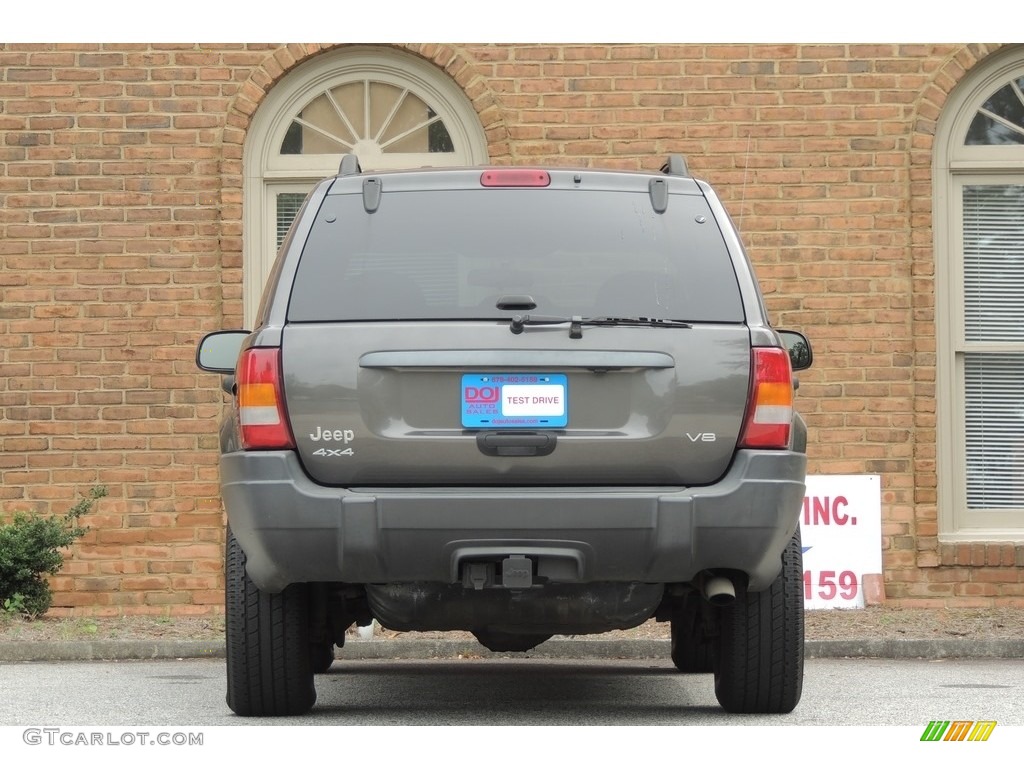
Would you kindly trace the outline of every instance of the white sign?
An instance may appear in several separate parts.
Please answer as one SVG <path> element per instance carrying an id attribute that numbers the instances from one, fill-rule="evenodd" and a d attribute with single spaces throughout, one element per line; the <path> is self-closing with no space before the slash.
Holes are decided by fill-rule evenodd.
<path id="1" fill-rule="evenodd" d="M 880 580 L 882 572 L 881 553 L 881 508 L 880 475 L 827 475 L 806 477 L 806 492 L 800 519 L 803 553 L 805 608 L 865 608 L 865 578 Z"/>
<path id="2" fill-rule="evenodd" d="M 554 416 L 561 416 L 565 414 L 564 388 L 559 384 L 516 385 L 506 384 L 501 391 L 501 396 L 503 400 L 503 415 Z"/>

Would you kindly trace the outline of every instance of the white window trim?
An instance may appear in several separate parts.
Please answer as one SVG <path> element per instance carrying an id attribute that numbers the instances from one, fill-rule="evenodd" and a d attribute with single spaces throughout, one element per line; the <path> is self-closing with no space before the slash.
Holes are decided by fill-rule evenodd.
<path id="1" fill-rule="evenodd" d="M 1024 184 L 1024 146 L 965 146 L 962 141 L 979 107 L 997 87 L 1024 73 L 1024 48 L 1016 47 L 998 52 L 972 70 L 951 96 L 938 120 L 933 165 L 933 202 L 935 266 L 937 450 L 939 541 L 952 543 L 987 541 L 1024 542 L 1024 514 L 1013 510 L 966 511 L 966 455 L 964 434 L 963 356 L 966 346 L 963 341 L 962 220 L 962 191 L 965 184 Z M 1001 349 L 1020 351 L 1022 345 L 997 345 Z M 985 345 L 989 351 L 996 351 L 992 345 Z"/>
<path id="2" fill-rule="evenodd" d="M 445 72 L 413 54 L 393 49 L 354 46 L 316 56 L 293 69 L 272 88 L 254 115 L 246 137 L 243 152 L 243 310 L 245 327 L 251 327 L 275 255 L 274 192 L 310 189 L 319 180 L 336 173 L 342 155 L 280 155 L 279 148 L 294 114 L 319 93 L 344 81 L 366 77 L 407 87 L 426 101 L 442 118 L 455 146 L 455 152 L 445 159 L 451 164 L 474 165 L 487 163 L 487 141 L 478 117 L 466 94 Z M 383 160 L 374 170 L 383 170 L 388 167 L 417 167 L 437 162 L 438 157 L 416 154 L 399 154 Z"/>

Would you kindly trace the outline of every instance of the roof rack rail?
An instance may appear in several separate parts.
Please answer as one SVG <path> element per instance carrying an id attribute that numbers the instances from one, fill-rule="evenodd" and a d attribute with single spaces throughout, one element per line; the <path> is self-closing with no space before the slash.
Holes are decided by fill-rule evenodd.
<path id="1" fill-rule="evenodd" d="M 341 159 L 338 174 L 340 176 L 346 176 L 360 174 L 362 171 L 358 158 L 355 154 L 344 154 Z"/>
<path id="2" fill-rule="evenodd" d="M 690 176 L 685 158 L 680 154 L 670 154 L 661 169 L 661 172 L 667 175 L 686 177 Z"/>

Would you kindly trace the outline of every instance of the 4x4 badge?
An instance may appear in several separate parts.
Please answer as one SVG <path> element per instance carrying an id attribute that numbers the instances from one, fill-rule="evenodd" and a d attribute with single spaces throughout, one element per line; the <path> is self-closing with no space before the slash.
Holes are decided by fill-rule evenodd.
<path id="1" fill-rule="evenodd" d="M 331 449 L 321 448 L 311 454 L 315 456 L 328 457 L 353 456 L 354 452 L 352 448 L 340 449 Z"/>

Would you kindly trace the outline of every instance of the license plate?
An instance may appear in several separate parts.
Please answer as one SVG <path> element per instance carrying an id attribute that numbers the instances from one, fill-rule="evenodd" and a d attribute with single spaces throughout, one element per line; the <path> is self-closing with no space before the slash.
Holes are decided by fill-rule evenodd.
<path id="1" fill-rule="evenodd" d="M 567 379 L 565 374 L 542 373 L 508 374 L 463 374 L 462 379 L 461 408 L 463 428 L 556 428 L 568 426 Z"/>

